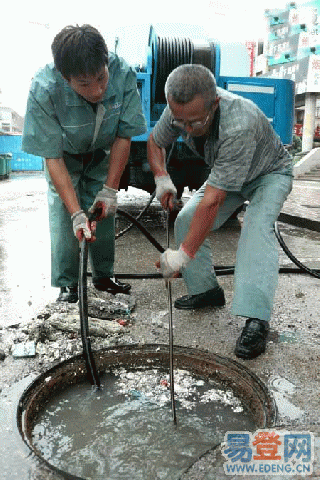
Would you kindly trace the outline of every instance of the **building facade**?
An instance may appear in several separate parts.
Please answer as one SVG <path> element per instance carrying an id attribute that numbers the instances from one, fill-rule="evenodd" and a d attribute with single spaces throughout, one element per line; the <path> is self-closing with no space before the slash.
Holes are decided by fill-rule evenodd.
<path id="1" fill-rule="evenodd" d="M 303 137 L 303 150 L 310 150 L 316 140 L 320 139 L 320 4 L 319 0 L 312 0 L 302 4 L 288 3 L 284 10 L 265 10 L 265 16 L 267 23 L 267 37 L 264 41 L 263 53 L 257 55 L 255 63 L 255 74 L 269 77 L 290 79 L 295 81 L 295 134 Z"/>
<path id="2" fill-rule="evenodd" d="M 23 118 L 19 115 L 11 108 L 0 105 L 0 135 L 17 134 L 21 134 L 23 127 Z"/>

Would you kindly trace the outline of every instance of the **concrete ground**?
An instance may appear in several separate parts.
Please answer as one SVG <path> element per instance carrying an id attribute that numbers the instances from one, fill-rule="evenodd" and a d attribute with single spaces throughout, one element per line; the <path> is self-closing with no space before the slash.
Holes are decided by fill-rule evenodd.
<path id="1" fill-rule="evenodd" d="M 58 292 L 50 286 L 50 255 L 46 198 L 46 184 L 42 173 L 34 174 L 11 174 L 10 179 L 0 181 L 1 208 L 0 213 L 0 346 L 5 358 L 0 362 L 0 421 L 3 425 L 0 441 L 0 471 L 5 472 L 2 480 L 59 479 L 58 475 L 45 474 L 35 460 L 29 458 L 20 444 L 15 424 L 15 407 L 17 399 L 31 379 L 51 365 L 36 358 L 12 358 L 12 345 L 22 341 L 21 329 L 35 320 L 45 305 L 54 301 Z M 238 360 L 232 351 L 244 324 L 244 319 L 235 317 L 230 312 L 233 290 L 233 275 L 221 276 L 219 281 L 225 292 L 226 307 L 214 310 L 209 308 L 196 311 L 173 310 L 174 343 L 222 355 L 243 364 L 253 372 L 267 385 L 277 404 L 279 415 L 277 426 L 296 431 L 314 432 L 317 460 L 311 478 L 320 480 L 320 343 L 319 320 L 320 280 L 311 275 L 287 274 L 279 275 L 279 284 L 275 300 L 269 341 L 266 353 L 251 361 Z M 293 191 L 284 206 L 281 219 L 292 224 L 279 222 L 280 232 L 293 254 L 310 268 L 320 269 L 319 249 L 320 245 L 320 182 L 295 181 Z M 131 326 L 126 329 L 121 339 L 122 343 L 168 343 L 168 318 L 167 295 L 163 280 L 157 279 L 132 279 L 131 284 L 136 306 L 132 314 Z M 159 255 L 157 250 L 134 228 L 117 240 L 115 273 L 155 273 L 154 263 Z M 215 265 L 233 265 L 241 226 L 241 214 L 238 221 L 229 223 L 211 235 Z M 143 224 L 162 245 L 166 243 L 164 214 L 155 202 L 143 220 Z M 135 189 L 120 193 L 120 207 L 136 215 L 149 199 L 149 194 Z M 215 467 L 210 460 L 193 478 L 214 480 L 225 478 L 217 462 Z M 173 299 L 187 292 L 181 279 L 177 279 L 172 285 Z M 294 267 L 292 263 L 279 247 L 280 265 Z M 126 226 L 126 221 L 119 216 L 118 230 Z M 170 241 L 174 245 L 172 230 Z M 308 230 L 300 226 L 313 228 Z M 289 478 L 305 478 L 297 476 Z"/>

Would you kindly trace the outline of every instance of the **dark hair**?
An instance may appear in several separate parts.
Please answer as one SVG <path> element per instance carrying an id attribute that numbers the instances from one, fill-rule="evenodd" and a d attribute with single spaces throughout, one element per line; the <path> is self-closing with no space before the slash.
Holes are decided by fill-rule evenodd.
<path id="1" fill-rule="evenodd" d="M 210 108 L 216 98 L 217 93 L 216 86 L 216 81 L 214 76 L 210 70 L 202 65 L 198 64 L 182 64 L 173 70 L 168 77 L 165 86 L 165 90 L 166 100 L 170 96 L 175 103 L 184 104 L 190 102 L 197 95 L 203 96 L 207 108 Z"/>
<path id="2" fill-rule="evenodd" d="M 98 30 L 90 25 L 86 25 L 67 26 L 60 31 L 55 37 L 51 46 L 55 66 L 60 73 L 69 80 L 70 76 L 89 75 L 94 75 L 98 73 L 104 65 L 108 65 L 108 50 L 105 42 Z"/>

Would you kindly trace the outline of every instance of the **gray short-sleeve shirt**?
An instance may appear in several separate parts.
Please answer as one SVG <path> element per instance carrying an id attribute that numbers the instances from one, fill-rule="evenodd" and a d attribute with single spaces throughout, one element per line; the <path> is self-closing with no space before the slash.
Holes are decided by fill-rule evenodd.
<path id="1" fill-rule="evenodd" d="M 290 155 L 285 148 L 264 113 L 251 101 L 217 87 L 217 93 L 220 98 L 219 111 L 217 111 L 205 144 L 204 157 L 205 162 L 212 168 L 207 181 L 209 185 L 227 191 L 240 191 L 246 185 L 261 175 L 279 171 L 291 172 L 292 160 Z M 197 153 L 194 140 L 183 130 L 171 126 L 172 117 L 170 110 L 167 106 L 153 131 L 154 140 L 159 147 L 165 148 L 181 135 L 184 140 L 193 151 Z"/>

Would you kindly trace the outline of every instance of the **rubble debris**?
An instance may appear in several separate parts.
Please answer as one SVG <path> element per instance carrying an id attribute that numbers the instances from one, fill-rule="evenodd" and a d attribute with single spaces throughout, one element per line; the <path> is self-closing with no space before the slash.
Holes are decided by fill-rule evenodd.
<path id="1" fill-rule="evenodd" d="M 81 353 L 82 349 L 79 304 L 71 304 L 59 302 L 54 302 L 45 306 L 32 321 L 26 324 L 12 324 L 6 328 L 7 337 L 4 346 L 3 352 L 4 358 L 0 356 L 2 360 L 9 354 L 16 358 L 37 357 L 41 365 L 48 362 L 64 360 L 71 356 Z M 131 312 L 135 307 L 135 297 L 118 294 L 114 296 L 103 292 L 97 292 L 92 287 L 88 287 L 88 320 L 89 332 L 92 342 L 102 348 L 118 343 L 118 337 L 123 334 L 132 322 Z"/>
<path id="2" fill-rule="evenodd" d="M 93 318 L 106 319 L 116 319 L 121 317 L 128 318 L 135 307 L 136 301 L 132 295 L 127 295 L 121 294 L 113 295 L 103 292 L 99 292 L 100 296 L 96 296 L 96 292 L 88 288 L 88 316 Z M 61 302 L 55 302 L 48 305 L 37 315 L 38 319 L 48 320 L 55 313 L 75 314 L 79 315 L 79 307 L 78 303 L 72 304 Z"/>
<path id="3" fill-rule="evenodd" d="M 18 358 L 35 357 L 36 355 L 36 345 L 34 341 L 28 341 L 30 342 L 19 343 L 14 345 L 12 351 L 12 355 L 14 358 Z"/>
<path id="4" fill-rule="evenodd" d="M 125 328 L 117 322 L 109 320 L 102 320 L 98 318 L 90 318 L 89 325 L 89 334 L 94 336 L 105 337 L 109 336 L 110 334 L 121 333 Z M 52 315 L 49 320 L 51 325 L 57 329 L 65 332 L 74 333 L 80 333 L 80 328 L 79 315 L 71 314 L 63 315 L 55 313 L 57 314 Z"/>
<path id="5" fill-rule="evenodd" d="M 93 287 L 88 287 L 88 315 L 91 317 L 103 319 L 113 319 L 121 317 L 121 316 L 128 317 L 134 309 L 136 304 L 135 296 L 131 295 L 126 295 L 122 294 L 112 295 L 104 292 L 100 292 L 98 297 L 96 291 Z"/>

